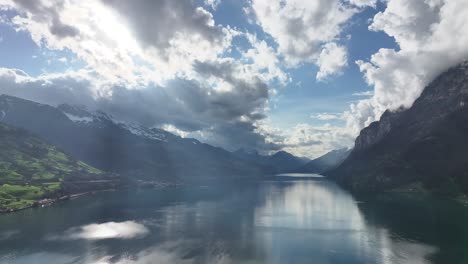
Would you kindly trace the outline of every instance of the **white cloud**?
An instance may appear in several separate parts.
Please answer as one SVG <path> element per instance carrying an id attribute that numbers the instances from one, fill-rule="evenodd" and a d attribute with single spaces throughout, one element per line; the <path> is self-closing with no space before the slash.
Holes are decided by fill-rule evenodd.
<path id="1" fill-rule="evenodd" d="M 291 81 L 284 67 L 294 67 L 311 62 L 319 67 L 316 79 L 322 80 L 342 71 L 347 63 L 346 47 L 340 46 L 343 30 L 352 16 L 367 6 L 375 6 L 377 0 L 323 0 L 311 1 L 289 0 L 280 1 L 252 0 L 249 12 L 255 15 L 255 20 L 273 39 L 277 45 L 269 45 L 269 40 L 258 39 L 255 35 L 217 24 L 210 12 L 192 1 L 150 0 L 127 1 L 121 0 L 70 0 L 53 5 L 47 0 L 29 1 L 0 0 L 0 9 L 12 8 L 19 14 L 12 19 L 2 17 L 2 22 L 29 33 L 34 42 L 45 50 L 70 50 L 87 65 L 78 71 L 32 77 L 16 69 L 1 69 L 2 91 L 7 91 L 43 101 L 70 98 L 74 104 L 78 100 L 92 102 L 108 102 L 107 107 L 117 102 L 123 106 L 120 111 L 128 111 L 140 117 L 152 118 L 153 125 L 170 127 L 174 131 L 203 138 L 218 145 L 233 147 L 240 142 L 248 145 L 273 147 L 281 145 L 293 150 L 293 146 L 304 145 L 295 152 L 310 151 L 314 153 L 339 145 L 337 139 L 349 142 L 348 138 L 373 121 L 377 120 L 386 109 L 396 109 L 401 106 L 409 107 L 429 82 L 447 68 L 468 59 L 468 6 L 465 0 L 388 0 L 386 10 L 376 14 L 369 29 L 384 32 L 395 39 L 401 49 L 381 49 L 368 60 L 357 62 L 367 81 L 374 89 L 374 94 L 359 94 L 372 97 L 353 104 L 343 115 L 346 119 L 346 129 L 336 127 L 340 131 L 326 139 L 324 135 L 335 128 L 329 125 L 325 134 L 321 129 L 300 126 L 294 131 L 282 131 L 263 129 L 260 124 L 266 116 L 274 85 L 283 86 Z M 227 56 L 234 47 L 232 41 L 236 38 L 245 38 L 251 46 L 243 50 L 239 48 L 240 59 Z M 304 137 L 299 131 L 306 131 L 323 136 Z M 205 0 L 205 4 L 215 8 L 217 0 Z M 38 92 L 54 90 L 55 98 Z M 309 149 L 319 141 L 324 142 L 315 150 Z M 294 141 L 295 135 L 303 139 Z"/>
<path id="2" fill-rule="evenodd" d="M 215 25 L 213 16 L 203 8 L 195 6 L 191 1 L 180 1 L 159 0 L 155 1 L 141 0 L 136 1 L 104 0 L 100 1 L 86 0 L 73 0 L 53 4 L 46 0 L 30 1 L 18 1 L 0 0 L 0 5 L 16 10 L 19 14 L 6 22 L 19 30 L 29 32 L 33 40 L 38 46 L 52 50 L 61 50 L 68 49 L 104 79 L 115 84 L 122 84 L 130 88 L 136 88 L 144 86 L 151 82 L 156 82 L 160 84 L 177 76 L 190 76 L 192 62 L 197 61 L 213 60 L 229 48 L 235 31 Z"/>
<path id="3" fill-rule="evenodd" d="M 258 132 L 266 136 L 267 142 L 270 142 L 281 147 L 285 150 L 297 156 L 316 158 L 332 150 L 347 147 L 353 144 L 354 137 L 341 127 L 332 125 L 327 123 L 319 126 L 315 126 L 307 124 L 298 124 L 288 129 L 280 129 L 273 127 L 265 122 L 258 125 Z"/>
<path id="4" fill-rule="evenodd" d="M 375 7 L 378 0 L 346 0 L 350 3 L 359 7 Z"/>
<path id="5" fill-rule="evenodd" d="M 402 50 L 416 50 L 421 48 L 421 44 L 430 38 L 431 34 L 431 26 L 439 21 L 439 12 L 443 1 L 433 1 L 433 2 L 425 0 L 406 1 L 400 0 L 391 0 L 387 2 L 387 6 L 384 12 L 380 12 L 376 14 L 369 28 L 370 30 L 383 31 L 390 36 L 394 37 Z"/>
<path id="6" fill-rule="evenodd" d="M 217 6 L 221 3 L 221 0 L 204 0 L 204 4 L 210 7 L 214 10 L 216 10 Z"/>
<path id="7" fill-rule="evenodd" d="M 395 110 L 401 107 L 410 107 L 414 101 L 421 93 L 424 87 L 430 83 L 435 77 L 450 67 L 458 64 L 468 59 L 468 20 L 468 6 L 465 0 L 416 0 L 412 1 L 398 0 L 388 0 L 386 11 L 376 14 L 369 29 L 382 31 L 393 37 L 400 46 L 400 50 L 382 49 L 372 56 L 370 61 L 366 62 L 362 61 L 357 62 L 367 81 L 374 89 L 374 96 L 351 106 L 350 110 L 345 114 L 348 118 L 348 128 L 356 136 L 360 129 L 379 119 L 381 115 L 386 109 Z"/>
<path id="8" fill-rule="evenodd" d="M 369 90 L 370 91 L 359 92 L 351 94 L 354 96 L 372 96 L 374 95 L 374 91 L 373 90 Z"/>
<path id="9" fill-rule="evenodd" d="M 216 24 L 211 13 L 191 1 L 153 0 L 124 1 L 120 0 L 72 0 L 53 5 L 45 0 L 31 1 L 18 1 L 0 0 L 1 6 L 16 10 L 17 14 L 8 23 L 17 30 L 28 32 L 35 43 L 50 54 L 57 50 L 69 50 L 86 63 L 85 67 L 77 71 L 42 75 L 37 77 L 18 75 L 14 69 L 1 69 L 0 80 L 3 84 L 1 91 L 14 95 L 51 104 L 72 103 L 117 110 L 119 114 L 150 126 L 164 126 L 226 148 L 234 148 L 240 144 L 258 145 L 259 149 L 265 145 L 261 135 L 255 134 L 255 121 L 264 118 L 269 96 L 275 91 L 269 87 L 275 84 L 283 86 L 289 81 L 289 77 L 281 68 L 276 51 L 254 35 Z M 230 57 L 226 55 L 232 48 L 232 38 L 245 38 L 251 46 L 245 49 L 239 49 L 240 59 Z"/>
<path id="10" fill-rule="evenodd" d="M 286 143 L 290 145 L 284 149 L 299 156 L 304 156 L 314 158 L 321 156 L 331 150 L 338 149 L 349 146 L 353 142 L 354 138 L 351 136 L 339 126 L 334 126 L 329 124 L 325 124 L 320 126 L 313 126 L 306 124 L 298 124 L 289 131 L 287 133 Z M 321 143 L 313 145 L 307 144 L 309 142 L 317 142 Z"/>
<path id="11" fill-rule="evenodd" d="M 329 120 L 333 120 L 342 119 L 342 116 L 340 114 L 328 113 L 319 113 L 317 114 L 311 115 L 311 118 L 314 119 L 325 121 Z"/>
<path id="12" fill-rule="evenodd" d="M 342 30 L 342 27 L 359 9 L 344 4 L 338 0 L 322 0 L 310 1 L 292 0 L 282 1 L 252 0 L 251 5 L 252 10 L 256 17 L 258 25 L 262 26 L 264 31 L 270 34 L 279 45 L 278 50 L 289 66 L 297 66 L 302 63 L 307 62 L 315 63 L 319 57 L 322 50 L 322 45 L 330 42 L 334 42 L 339 36 Z"/>
<path id="13" fill-rule="evenodd" d="M 139 53 L 139 48 L 130 32 L 121 24 L 120 19 L 99 2 L 91 1 L 73 1 L 65 2 L 55 5 L 45 1 L 17 1 L 13 2 L 1 0 L 1 2 L 20 13 L 9 22 L 17 29 L 29 32 L 34 42 L 39 46 L 54 50 L 60 50 L 69 49 L 76 54 L 78 58 L 82 59 L 99 74 L 108 80 L 116 83 L 123 80 L 134 85 L 137 81 L 136 66 L 131 56 Z M 114 27 L 119 27 L 118 34 Z"/>
<path id="14" fill-rule="evenodd" d="M 290 81 L 290 77 L 281 69 L 281 63 L 279 59 L 276 51 L 263 40 L 259 40 L 256 36 L 248 33 L 245 33 L 244 35 L 252 46 L 251 48 L 242 53 L 242 59 L 247 61 L 251 61 L 253 63 L 246 63 L 253 68 L 249 72 L 262 73 L 260 76 L 266 80 L 266 81 L 277 80 L 280 84 L 285 85 Z"/>
<path id="15" fill-rule="evenodd" d="M 345 47 L 339 46 L 335 43 L 327 43 L 323 48 L 317 61 L 317 65 L 318 65 L 320 69 L 316 76 L 317 80 L 323 80 L 332 74 L 336 74 L 340 73 L 343 68 L 347 65 L 347 52 Z"/>

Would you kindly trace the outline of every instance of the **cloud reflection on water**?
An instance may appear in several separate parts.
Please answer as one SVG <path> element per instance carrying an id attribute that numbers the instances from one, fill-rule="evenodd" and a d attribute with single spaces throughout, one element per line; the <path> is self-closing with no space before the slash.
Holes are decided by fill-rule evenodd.
<path id="1" fill-rule="evenodd" d="M 398 226 L 386 221 L 387 216 L 364 201 L 359 203 L 349 194 L 326 180 L 263 182 L 257 186 L 241 186 L 227 190 L 211 188 L 192 188 L 172 190 L 163 195 L 161 191 L 146 190 L 126 198 L 120 193 L 110 194 L 93 210 L 80 213 L 87 216 L 75 221 L 69 217 L 67 222 L 53 215 L 46 218 L 53 228 L 62 224 L 64 228 L 54 228 L 47 234 L 61 234 L 47 237 L 42 230 L 33 229 L 28 236 L 21 236 L 23 232 L 6 240 L 18 239 L 24 247 L 28 247 L 30 252 L 18 251 L 16 246 L 2 249 L 7 253 L 16 252 L 9 263 L 27 263 L 34 256 L 34 263 L 61 264 L 65 263 L 120 264 L 180 263 L 185 264 L 232 264 L 333 263 L 359 264 L 364 263 L 389 264 L 399 263 L 429 264 L 428 257 L 436 253 L 438 249 L 415 240 L 416 236 L 401 231 Z M 116 219 L 114 215 L 89 219 L 90 212 L 114 212 L 116 204 L 124 207 L 125 217 L 135 221 L 117 222 L 105 222 L 109 219 Z M 41 244 L 29 243 L 37 237 L 46 239 Z M 90 220 L 94 224 L 80 225 Z M 50 208 L 50 212 L 56 212 L 58 208 Z"/>
<path id="2" fill-rule="evenodd" d="M 52 240 L 56 239 L 63 240 L 78 240 L 82 239 L 87 240 L 119 239 L 129 239 L 140 238 L 145 236 L 149 233 L 149 229 L 143 225 L 132 221 L 127 221 L 125 222 L 110 222 L 98 224 L 91 224 L 78 227 L 74 227 L 67 230 L 63 235 L 59 236 L 53 236 L 48 239 Z"/>
<path id="3" fill-rule="evenodd" d="M 266 187 L 264 204 L 255 209 L 255 225 L 264 231 L 257 233 L 258 245 L 263 245 L 268 253 L 269 263 L 281 263 L 281 259 L 290 253 L 289 260 L 294 259 L 301 263 L 307 259 L 302 256 L 314 256 L 315 263 L 357 263 L 362 259 L 381 264 L 407 263 L 416 264 L 431 264 L 429 257 L 437 252 L 438 248 L 413 241 L 408 241 L 395 236 L 383 226 L 376 226 L 368 223 L 357 205 L 358 203 L 351 195 L 332 183 L 318 180 L 319 181 L 305 181 L 298 183 L 271 184 Z"/>

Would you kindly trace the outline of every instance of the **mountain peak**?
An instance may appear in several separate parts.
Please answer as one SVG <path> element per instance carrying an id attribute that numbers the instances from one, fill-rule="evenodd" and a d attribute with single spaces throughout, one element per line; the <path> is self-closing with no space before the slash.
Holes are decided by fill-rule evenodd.
<path id="1" fill-rule="evenodd" d="M 282 150 L 280 151 L 279 151 L 274 154 L 272 155 L 274 156 L 278 156 L 289 157 L 293 157 L 295 156 L 290 153 Z"/>

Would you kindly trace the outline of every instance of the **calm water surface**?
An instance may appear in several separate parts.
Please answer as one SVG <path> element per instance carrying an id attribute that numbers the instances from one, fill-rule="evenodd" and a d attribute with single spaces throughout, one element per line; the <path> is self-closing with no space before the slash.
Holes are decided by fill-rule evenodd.
<path id="1" fill-rule="evenodd" d="M 411 197 L 399 195 L 387 195 L 370 199 L 363 198 L 357 199 L 330 182 L 318 178 L 302 179 L 291 181 L 270 181 L 227 188 L 204 186 L 178 189 L 125 191 L 102 193 L 41 209 L 33 209 L 0 216 L 0 263 L 36 263 L 40 264 L 69 263 L 216 263 L 315 263 L 320 264 L 353 263 L 441 263 L 445 264 L 468 263 L 468 216 L 466 206 L 455 202 L 427 197 Z"/>

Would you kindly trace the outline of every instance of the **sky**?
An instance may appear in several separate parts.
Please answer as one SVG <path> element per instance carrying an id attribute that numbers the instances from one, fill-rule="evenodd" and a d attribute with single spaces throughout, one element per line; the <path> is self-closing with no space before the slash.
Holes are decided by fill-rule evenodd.
<path id="1" fill-rule="evenodd" d="M 352 146 L 360 130 L 379 118 L 385 110 L 394 111 L 409 107 L 431 81 L 442 72 L 468 59 L 468 2 L 462 0 L 243 0 L 0 0 L 0 92 L 52 105 L 65 103 L 85 106 L 91 110 L 99 109 L 110 113 L 117 119 L 165 129 L 181 136 L 197 138 L 201 141 L 233 151 L 240 148 L 255 149 L 263 153 L 285 150 L 299 156 L 313 158 L 335 149 Z"/>

